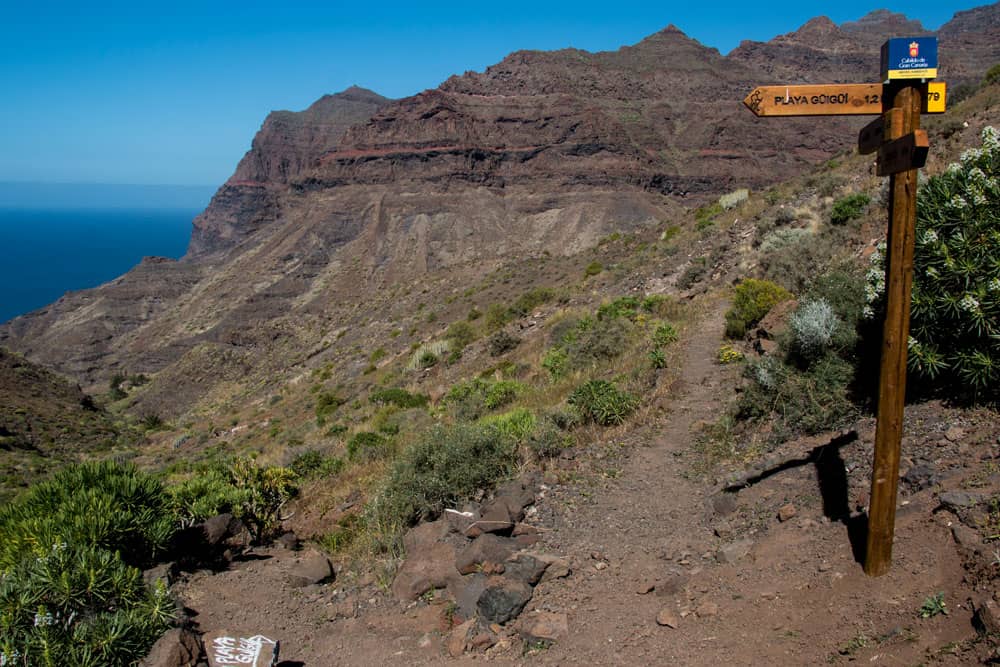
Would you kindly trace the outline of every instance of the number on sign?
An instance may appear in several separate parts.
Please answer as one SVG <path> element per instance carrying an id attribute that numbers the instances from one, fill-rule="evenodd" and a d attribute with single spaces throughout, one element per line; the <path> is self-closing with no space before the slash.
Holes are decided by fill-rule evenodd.
<path id="1" fill-rule="evenodd" d="M 871 95 L 865 95 L 864 97 L 866 104 L 878 104 L 880 101 L 880 95 L 876 94 Z"/>

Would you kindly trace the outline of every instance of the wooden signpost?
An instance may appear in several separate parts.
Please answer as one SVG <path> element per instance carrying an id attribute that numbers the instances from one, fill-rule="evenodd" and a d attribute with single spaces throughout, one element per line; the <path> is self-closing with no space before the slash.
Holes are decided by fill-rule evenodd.
<path id="1" fill-rule="evenodd" d="M 877 174 L 890 177 L 889 221 L 886 268 L 886 313 L 884 321 L 875 443 L 864 570 L 870 576 L 882 576 L 891 566 L 905 392 L 916 211 L 917 170 L 924 166 L 929 148 L 927 133 L 920 129 L 920 113 L 942 113 L 945 109 L 945 84 L 927 81 L 937 75 L 937 43 L 935 38 L 889 39 L 883 47 L 881 68 L 883 83 L 765 86 L 754 89 L 743 102 L 756 116 L 880 115 L 859 134 L 858 143 L 861 154 L 877 153 Z"/>

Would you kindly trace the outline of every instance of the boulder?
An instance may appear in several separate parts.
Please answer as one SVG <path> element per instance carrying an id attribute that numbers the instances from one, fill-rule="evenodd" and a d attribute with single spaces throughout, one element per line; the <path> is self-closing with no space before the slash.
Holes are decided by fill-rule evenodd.
<path id="1" fill-rule="evenodd" d="M 244 529 L 242 522 L 230 513 L 225 513 L 217 515 L 205 520 L 201 525 L 201 529 L 207 544 L 211 546 L 218 546 L 230 538 L 236 537 L 242 533 Z"/>
<path id="2" fill-rule="evenodd" d="M 480 617 L 487 622 L 502 624 L 518 616 L 532 596 L 533 588 L 524 582 L 516 581 L 500 577 L 492 577 L 477 603 L 477 607 Z"/>
<path id="3" fill-rule="evenodd" d="M 174 562 L 159 564 L 152 568 L 148 569 L 143 572 L 143 578 L 147 586 L 151 589 L 155 589 L 158 583 L 162 582 L 164 586 L 169 588 L 173 583 L 177 573 L 178 569 Z"/>
<path id="4" fill-rule="evenodd" d="M 545 642 L 551 643 L 563 638 L 568 634 L 568 618 L 566 613 L 540 611 L 525 616 L 518 621 L 518 631 L 527 643 Z"/>
<path id="5" fill-rule="evenodd" d="M 713 512 L 720 517 L 725 517 L 734 513 L 737 508 L 737 500 L 735 494 L 731 493 L 721 493 L 712 497 L 711 502 Z"/>
<path id="6" fill-rule="evenodd" d="M 284 548 L 289 550 L 296 551 L 301 548 L 301 542 L 294 532 L 290 531 L 286 531 L 275 541 Z"/>
<path id="7" fill-rule="evenodd" d="M 335 574 L 330 561 L 318 551 L 310 550 L 295 560 L 288 572 L 287 577 L 289 584 L 296 587 L 300 587 L 324 583 L 334 578 Z"/>
<path id="8" fill-rule="evenodd" d="M 748 555 L 753 545 L 752 541 L 748 539 L 733 542 L 725 545 L 720 548 L 717 553 L 717 560 L 721 563 L 734 563 Z"/>
<path id="9" fill-rule="evenodd" d="M 995 635 L 1000 632 L 1000 611 L 993 599 L 985 597 L 973 601 L 974 612 L 974 623 L 983 631 L 989 634 Z"/>
<path id="10" fill-rule="evenodd" d="M 160 637 L 143 660 L 139 663 L 141 667 L 194 667 L 197 663 L 201 648 L 197 636 L 189 630 L 182 628 L 173 628 Z"/>
<path id="11" fill-rule="evenodd" d="M 980 501 L 981 497 L 979 494 L 956 490 L 952 490 L 940 494 L 939 499 L 941 507 L 957 514 L 963 509 L 966 509 L 974 506 Z"/>
<path id="12" fill-rule="evenodd" d="M 447 587 L 449 583 L 459 578 L 459 573 L 455 566 L 455 548 L 448 544 L 435 542 L 425 545 L 419 549 L 407 549 L 408 556 L 397 573 L 392 585 L 392 591 L 395 597 L 402 601 L 414 601 L 429 590 Z"/>
<path id="13" fill-rule="evenodd" d="M 450 656 L 454 658 L 460 657 L 465 651 L 469 641 L 469 636 L 472 632 L 475 621 L 470 619 L 452 629 L 448 636 L 446 643 L 446 648 Z"/>
<path id="14" fill-rule="evenodd" d="M 445 509 L 443 515 L 448 524 L 450 531 L 465 535 L 470 526 L 480 519 L 477 512 L 473 511 L 461 511 L 453 509 Z"/>
<path id="15" fill-rule="evenodd" d="M 469 574 L 480 570 L 484 563 L 503 564 L 519 547 L 514 540 L 498 536 L 494 534 L 483 534 L 476 538 L 463 550 L 459 553 L 454 562 L 456 569 L 462 574 Z"/>
<path id="16" fill-rule="evenodd" d="M 660 610 L 656 617 L 656 623 L 661 626 L 668 627 L 675 629 L 679 626 L 679 620 L 676 614 L 673 610 L 666 608 Z"/>
<path id="17" fill-rule="evenodd" d="M 520 521 L 524 518 L 526 508 L 535 502 L 534 486 L 521 480 L 514 480 L 499 487 L 495 493 L 494 498 L 488 505 L 493 506 L 501 505 L 505 507 L 509 519 L 515 522 Z M 486 505 L 483 509 L 483 517 L 485 518 Z"/>
<path id="18" fill-rule="evenodd" d="M 455 602 L 457 615 L 464 619 L 469 619 L 475 616 L 479 599 L 488 585 L 489 577 L 483 574 L 477 573 L 462 577 L 459 583 L 451 588 Z"/>
<path id="19" fill-rule="evenodd" d="M 777 516 L 780 522 L 786 522 L 797 515 L 797 510 L 794 504 L 789 503 L 779 508 Z"/>
<path id="20" fill-rule="evenodd" d="M 913 491 L 919 491 L 934 485 L 940 482 L 941 476 L 931 466 L 924 464 L 917 464 L 908 469 L 903 478 L 903 482 Z"/>
<path id="21" fill-rule="evenodd" d="M 539 583 L 549 564 L 528 554 L 520 553 L 510 558 L 505 564 L 505 574 L 509 578 L 523 582 L 533 586 Z"/>
<path id="22" fill-rule="evenodd" d="M 409 530 L 403 539 L 406 555 L 406 559 L 400 568 L 393 582 L 392 589 L 394 596 L 401 601 L 412 601 L 428 591 L 438 588 L 442 588 L 459 579 L 459 574 L 455 567 L 455 548 L 443 541 L 450 529 L 449 521 L 443 519 L 421 524 Z"/>

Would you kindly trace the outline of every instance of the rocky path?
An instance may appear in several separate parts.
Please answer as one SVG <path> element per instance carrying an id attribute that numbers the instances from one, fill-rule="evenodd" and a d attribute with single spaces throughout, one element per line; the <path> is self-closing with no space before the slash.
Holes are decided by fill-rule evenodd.
<path id="1" fill-rule="evenodd" d="M 544 661 L 558 663 L 583 659 L 592 664 L 633 664 L 648 656 L 669 657 L 661 652 L 663 629 L 654 622 L 659 612 L 666 611 L 661 621 L 680 622 L 680 610 L 672 601 L 688 582 L 702 571 L 703 555 L 714 556 L 711 528 L 705 525 L 706 501 L 702 484 L 685 478 L 682 457 L 690 449 L 696 425 L 716 419 L 723 408 L 724 383 L 732 380 L 731 373 L 721 373 L 715 359 L 722 334 L 722 308 L 716 309 L 688 339 L 680 376 L 671 389 L 675 391 L 666 420 L 633 453 L 618 476 L 619 481 L 594 494 L 591 502 L 557 513 L 556 525 L 545 541 L 549 550 L 576 555 L 579 566 L 574 579 L 560 591 L 557 585 L 538 592 L 535 607 L 564 607 L 571 617 L 569 638 L 545 652 Z M 558 503 L 558 496 L 549 498 L 550 505 Z"/>
<path id="2" fill-rule="evenodd" d="M 689 336 L 682 369 L 668 417 L 630 457 L 616 481 L 581 504 L 571 498 L 560 508 L 558 490 L 545 500 L 555 510 L 546 548 L 576 557 L 575 577 L 537 588 L 533 608 L 569 614 L 569 637 L 533 656 L 541 664 L 635 665 L 816 664 L 864 658 L 879 664 L 912 664 L 928 659 L 948 662 L 949 655 L 930 654 L 930 650 L 972 636 L 969 610 L 953 597 L 952 615 L 919 619 L 920 603 L 936 591 L 963 589 L 963 574 L 946 516 L 933 517 L 930 492 L 905 500 L 897 520 L 895 566 L 890 574 L 877 580 L 866 577 L 855 558 L 845 523 L 829 519 L 814 465 L 792 467 L 738 493 L 719 494 L 703 480 L 693 481 L 684 475 L 699 426 L 720 416 L 735 378 L 731 369 L 721 369 L 714 361 L 722 334 L 722 308 L 707 316 L 700 330 Z M 839 451 L 850 462 L 832 461 L 844 470 L 868 456 L 864 437 Z M 842 491 L 845 499 L 868 487 L 863 465 Z"/>
<path id="3" fill-rule="evenodd" d="M 304 585 L 296 579 L 308 554 L 273 547 L 218 574 L 196 573 L 180 585 L 181 596 L 202 631 L 245 628 L 283 639 L 283 667 L 388 664 L 481 664 L 623 665 L 814 664 L 852 660 L 892 665 L 926 663 L 964 664 L 968 657 L 950 648 L 974 638 L 969 600 L 983 593 L 970 588 L 951 532 L 956 515 L 938 511 L 940 486 L 927 486 L 900 496 L 893 571 L 878 580 L 865 577 L 853 553 L 846 523 L 830 504 L 846 511 L 864 503 L 872 421 L 859 423 L 859 436 L 820 461 L 787 467 L 738 492 L 722 493 L 690 472 L 698 428 L 721 415 L 739 369 L 715 364 L 723 327 L 721 303 L 687 337 L 678 378 L 671 386 L 666 415 L 652 426 L 618 433 L 616 441 L 595 442 L 582 465 L 586 472 L 542 487 L 532 521 L 544 531 L 542 543 L 532 548 L 563 558 L 573 567 L 571 576 L 539 582 L 521 619 L 545 612 L 567 619 L 568 632 L 551 645 L 526 646 L 507 628 L 493 646 L 452 658 L 447 596 L 423 596 L 415 602 L 397 602 L 373 580 Z M 929 436 L 904 446 L 919 448 L 940 479 L 993 453 L 970 456 L 968 446 L 934 435 L 962 416 L 930 407 L 917 409 L 914 421 Z M 918 612 L 928 596 L 946 590 L 949 613 L 923 619 Z M 817 478 L 822 466 L 843 484 L 833 495 Z M 786 445 L 792 449 L 827 445 L 822 438 Z"/>

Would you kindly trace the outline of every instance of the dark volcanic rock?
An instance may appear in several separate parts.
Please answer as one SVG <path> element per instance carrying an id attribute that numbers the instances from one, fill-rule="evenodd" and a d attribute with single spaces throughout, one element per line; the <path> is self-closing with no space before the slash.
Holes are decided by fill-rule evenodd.
<path id="1" fill-rule="evenodd" d="M 478 600 L 477 607 L 481 618 L 489 622 L 502 624 L 518 616 L 532 596 L 533 588 L 524 582 L 514 581 L 505 578 L 493 577 Z"/>

